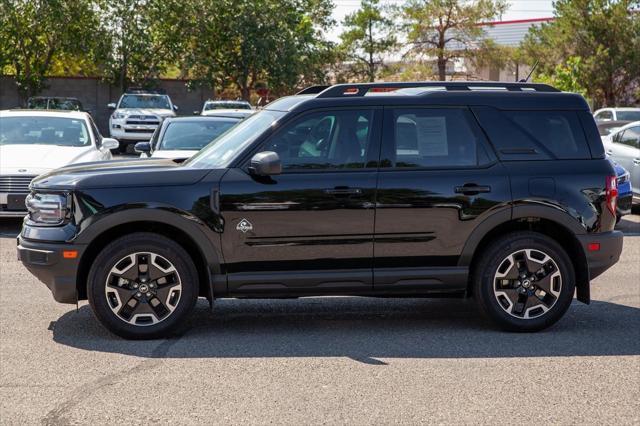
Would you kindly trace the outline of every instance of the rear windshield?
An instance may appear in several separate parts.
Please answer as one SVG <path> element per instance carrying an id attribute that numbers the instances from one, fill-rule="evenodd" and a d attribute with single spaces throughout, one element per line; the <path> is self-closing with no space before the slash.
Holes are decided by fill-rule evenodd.
<path id="1" fill-rule="evenodd" d="M 164 95 L 124 95 L 121 99 L 118 108 L 138 108 L 161 109 L 171 109 L 168 96 Z"/>
<path id="2" fill-rule="evenodd" d="M 205 111 L 211 110 L 222 109 L 244 109 L 251 110 L 251 105 L 245 102 L 234 102 L 216 102 L 206 103 L 204 107 Z"/>
<path id="3" fill-rule="evenodd" d="M 515 111 L 511 110 L 501 111 L 487 107 L 473 108 L 482 126 L 488 134 L 502 160 L 587 159 L 591 159 L 591 153 L 578 116 L 574 111 Z"/>
<path id="4" fill-rule="evenodd" d="M 70 146 L 74 147 L 85 146 L 91 143 L 88 131 L 84 121 L 70 118 L 50 117 L 0 117 L 0 145 L 10 145 L 14 144 L 29 145 L 34 145 L 38 144 L 45 145 Z"/>
<path id="5" fill-rule="evenodd" d="M 200 150 L 238 122 L 238 119 L 216 119 L 218 120 L 174 122 L 169 123 L 160 143 L 158 149 L 165 150 Z"/>
<path id="6" fill-rule="evenodd" d="M 634 111 L 636 110 L 632 111 L 617 111 L 617 120 L 622 121 L 640 121 L 640 110 Z"/>

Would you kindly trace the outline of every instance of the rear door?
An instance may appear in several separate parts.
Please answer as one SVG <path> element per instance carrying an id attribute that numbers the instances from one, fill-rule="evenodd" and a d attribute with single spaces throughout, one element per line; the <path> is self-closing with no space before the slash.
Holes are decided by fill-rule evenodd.
<path id="1" fill-rule="evenodd" d="M 377 164 L 379 152 L 381 109 L 361 108 L 309 112 L 287 123 L 264 142 L 258 151 L 274 151 L 279 154 L 283 167 L 283 174 L 266 178 L 252 176 L 243 168 L 232 169 L 223 176 L 220 191 L 220 206 L 225 222 L 222 244 L 227 270 L 229 292 L 233 294 L 288 293 L 294 292 L 331 293 L 342 290 L 372 290 L 373 239 Z"/>
<path id="2" fill-rule="evenodd" d="M 502 209 L 509 210 L 511 201 L 509 180 L 502 165 L 497 162 L 471 112 L 466 108 L 431 108 L 408 107 L 404 108 L 386 108 L 381 163 L 378 182 L 375 237 L 374 288 L 381 290 L 441 289 L 451 290 L 452 284 L 463 288 L 466 284 L 466 269 L 457 267 L 464 246 L 475 227 L 494 211 Z"/>

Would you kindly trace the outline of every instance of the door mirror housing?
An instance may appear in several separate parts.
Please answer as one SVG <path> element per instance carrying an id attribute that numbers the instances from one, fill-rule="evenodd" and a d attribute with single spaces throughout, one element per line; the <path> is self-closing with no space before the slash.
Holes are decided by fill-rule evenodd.
<path id="1" fill-rule="evenodd" d="M 177 112 L 179 109 L 180 108 L 176 105 L 173 105 L 173 110 Z"/>
<path id="2" fill-rule="evenodd" d="M 108 103 L 107 106 L 108 109 L 116 109 L 116 103 Z"/>
<path id="3" fill-rule="evenodd" d="M 149 142 L 139 142 L 135 144 L 134 148 L 135 152 L 140 153 L 150 153 L 151 151 L 151 143 Z"/>
<path id="4" fill-rule="evenodd" d="M 250 164 L 248 170 L 252 175 L 261 176 L 267 176 L 278 175 L 282 173 L 282 163 L 277 153 L 272 151 L 264 151 L 254 155 L 250 161 Z"/>
<path id="5" fill-rule="evenodd" d="M 110 150 L 118 149 L 120 144 L 118 140 L 111 138 L 103 138 L 100 145 L 101 147 L 102 148 Z"/>

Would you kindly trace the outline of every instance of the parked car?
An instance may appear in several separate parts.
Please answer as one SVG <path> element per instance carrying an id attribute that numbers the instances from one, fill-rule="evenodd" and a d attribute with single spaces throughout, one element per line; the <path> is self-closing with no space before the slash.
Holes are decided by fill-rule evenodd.
<path id="1" fill-rule="evenodd" d="M 633 194 L 631 184 L 630 173 L 623 167 L 614 161 L 610 159 L 616 173 L 617 179 L 618 196 L 617 211 L 616 209 L 617 223 L 621 220 L 622 216 L 630 214 L 632 209 Z"/>
<path id="2" fill-rule="evenodd" d="M 606 121 L 640 121 L 640 108 L 626 107 L 620 107 L 616 108 L 603 108 L 598 110 L 594 112 L 594 117 L 597 122 Z"/>
<path id="3" fill-rule="evenodd" d="M 609 135 L 602 138 L 607 155 L 617 163 L 624 167 L 630 174 L 630 179 L 633 195 L 633 203 L 640 203 L 640 121 L 636 121 L 625 125 Z"/>
<path id="4" fill-rule="evenodd" d="M 178 109 L 172 102 L 169 96 L 165 94 L 148 92 L 140 90 L 130 90 L 121 96 L 117 104 L 109 103 L 107 107 L 114 110 L 109 120 L 110 136 L 120 142 L 120 149 L 123 153 L 127 151 L 127 147 L 140 141 L 149 141 L 154 132 L 164 118 L 175 116 Z"/>
<path id="5" fill-rule="evenodd" d="M 0 111 L 0 217 L 22 217 L 26 215 L 25 198 L 29 192 L 28 188 L 30 183 L 36 176 L 66 165 L 95 161 L 111 160 L 110 149 L 117 148 L 118 141 L 102 137 L 90 116 L 86 112 L 18 110 Z"/>
<path id="6" fill-rule="evenodd" d="M 598 129 L 599 133 L 602 137 L 607 136 L 616 131 L 626 124 L 630 123 L 630 121 L 602 121 L 596 122 Z"/>
<path id="7" fill-rule="evenodd" d="M 160 158 L 183 159 L 189 158 L 212 141 L 239 122 L 240 118 L 216 117 L 178 117 L 165 119 L 154 134 L 150 142 L 140 142 L 135 145 L 135 151 L 141 153 L 141 158 Z"/>
<path id="8" fill-rule="evenodd" d="M 586 101 L 580 95 L 560 92 L 548 85 L 488 82 L 432 82 L 350 84 L 308 89 L 296 96 L 279 99 L 240 123 L 181 165 L 169 160 L 144 159 L 64 168 L 33 180 L 28 203 L 30 211 L 18 240 L 18 254 L 25 267 L 49 286 L 56 301 L 70 303 L 87 298 L 98 320 L 111 331 L 126 338 L 162 338 L 184 322 L 198 299 L 299 297 L 325 295 L 475 297 L 482 310 L 503 329 L 534 332 L 552 325 L 564 315 L 576 294 L 579 301 L 589 303 L 589 282 L 618 261 L 624 239 L 616 230 L 617 182 Z"/>
<path id="9" fill-rule="evenodd" d="M 217 110 L 251 110 L 253 109 L 250 103 L 246 101 L 242 100 L 207 100 L 204 104 L 201 112 L 199 113 L 203 114 L 208 111 Z"/>
<path id="10" fill-rule="evenodd" d="M 53 97 L 40 96 L 36 97 L 30 97 L 27 101 L 27 109 L 61 110 L 84 111 L 82 104 L 77 98 L 69 97 Z"/>

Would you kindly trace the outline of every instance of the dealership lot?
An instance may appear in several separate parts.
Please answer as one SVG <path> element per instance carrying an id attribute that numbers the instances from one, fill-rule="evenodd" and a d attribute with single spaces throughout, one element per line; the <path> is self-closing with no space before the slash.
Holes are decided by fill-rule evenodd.
<path id="1" fill-rule="evenodd" d="M 48 290 L 16 261 L 15 242 L 19 221 L 0 221 L 0 419 L 2 424 L 141 423 L 305 424 L 472 423 L 491 424 L 520 422 L 638 424 L 640 417 L 640 215 L 627 216 L 619 227 L 626 232 L 622 260 L 592 284 L 592 306 L 575 303 L 565 318 L 549 330 L 535 334 L 501 333 L 480 317 L 472 303 L 458 300 L 331 298 L 273 301 L 220 300 L 211 313 L 205 301 L 199 303 L 189 329 L 177 339 L 143 342 L 125 341 L 109 334 L 97 323 L 85 301 L 78 307 L 54 303 Z"/>

